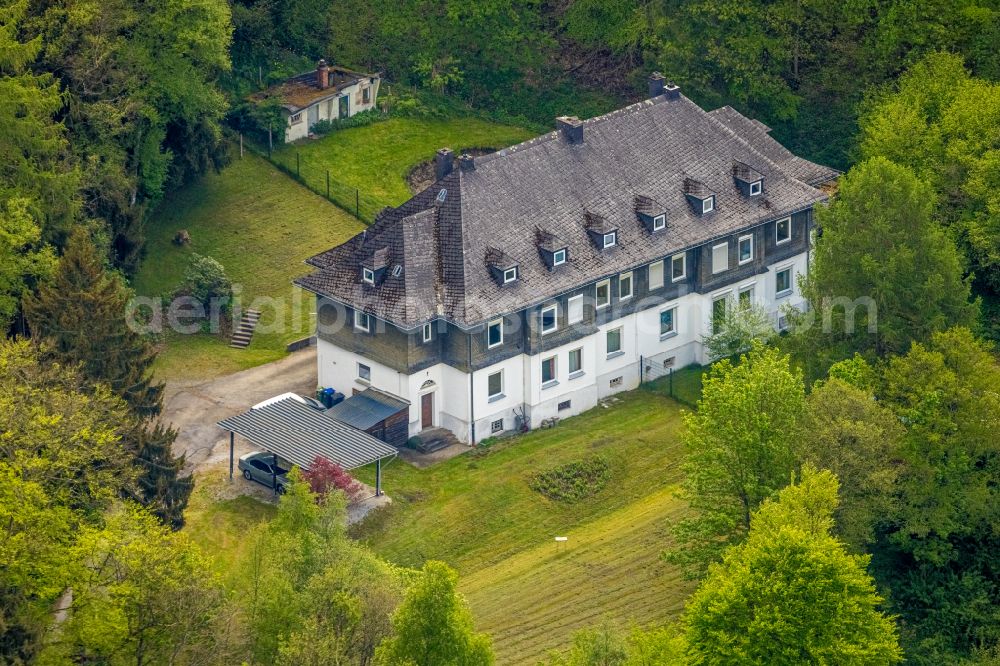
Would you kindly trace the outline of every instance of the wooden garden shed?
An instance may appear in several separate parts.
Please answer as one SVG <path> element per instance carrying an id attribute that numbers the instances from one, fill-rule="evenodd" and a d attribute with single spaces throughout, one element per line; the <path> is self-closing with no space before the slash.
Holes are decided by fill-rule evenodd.
<path id="1" fill-rule="evenodd" d="M 369 388 L 354 394 L 326 411 L 326 415 L 341 422 L 352 426 L 369 434 L 378 439 L 398 448 L 403 447 L 408 439 L 409 401 L 374 388 Z"/>

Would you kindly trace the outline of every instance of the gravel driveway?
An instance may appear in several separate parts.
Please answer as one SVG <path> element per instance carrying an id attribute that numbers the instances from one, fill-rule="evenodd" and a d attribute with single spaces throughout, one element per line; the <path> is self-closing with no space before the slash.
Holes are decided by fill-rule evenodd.
<path id="1" fill-rule="evenodd" d="M 228 433 L 216 425 L 219 420 L 249 409 L 252 405 L 285 392 L 294 392 L 307 396 L 315 394 L 317 383 L 315 347 L 293 353 L 278 361 L 214 379 L 188 382 L 167 382 L 162 419 L 179 430 L 173 453 L 186 455 L 185 471 L 191 473 L 228 460 Z M 251 450 L 247 441 L 236 437 L 236 456 Z"/>

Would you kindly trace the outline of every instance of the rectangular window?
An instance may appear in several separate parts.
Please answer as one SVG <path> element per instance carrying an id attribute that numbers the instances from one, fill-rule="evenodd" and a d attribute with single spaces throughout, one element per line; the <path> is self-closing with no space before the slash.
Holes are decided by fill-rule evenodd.
<path id="1" fill-rule="evenodd" d="M 370 367 L 361 363 L 357 363 L 357 373 L 358 379 L 368 382 L 370 382 L 371 378 L 371 371 Z"/>
<path id="2" fill-rule="evenodd" d="M 571 408 L 571 400 L 567 400 L 565 401 L 559 402 L 557 407 L 558 411 L 563 411 Z"/>
<path id="3" fill-rule="evenodd" d="M 659 318 L 660 320 L 660 333 L 661 337 L 676 334 L 676 307 L 661 310 Z"/>
<path id="4" fill-rule="evenodd" d="M 658 231 L 664 229 L 666 225 L 665 219 L 665 215 L 660 215 L 654 216 L 653 221 L 653 230 Z"/>
<path id="5" fill-rule="evenodd" d="M 751 197 L 760 195 L 762 191 L 762 181 L 757 181 L 750 184 L 749 193 Z"/>
<path id="6" fill-rule="evenodd" d="M 363 268 L 363 281 L 368 284 L 374 284 L 374 273 L 371 269 L 367 268 Z"/>
<path id="7" fill-rule="evenodd" d="M 432 337 L 432 326 L 429 322 L 423 325 L 422 338 L 424 343 L 431 341 Z"/>
<path id="8" fill-rule="evenodd" d="M 489 322 L 487 329 L 487 338 L 488 348 L 495 348 L 503 343 L 503 319 L 498 319 L 493 321 Z"/>
<path id="9" fill-rule="evenodd" d="M 672 257 L 671 262 L 671 277 L 674 282 L 684 279 L 686 276 L 686 254 L 680 254 Z"/>
<path id="10" fill-rule="evenodd" d="M 544 386 L 557 380 L 557 357 L 553 356 L 542 360 L 541 371 L 542 384 Z"/>
<path id="11" fill-rule="evenodd" d="M 570 351 L 568 354 L 568 370 L 571 377 L 576 373 L 582 373 L 582 348 L 578 348 Z"/>
<path id="12" fill-rule="evenodd" d="M 714 275 L 722 272 L 728 270 L 729 266 L 728 241 L 727 243 L 722 243 L 714 246 L 712 252 L 712 271 Z"/>
<path id="13" fill-rule="evenodd" d="M 617 241 L 617 235 L 615 231 L 603 234 L 603 248 L 609 248 L 615 246 Z"/>
<path id="14" fill-rule="evenodd" d="M 370 332 L 371 322 L 371 317 L 367 314 L 358 310 L 354 310 L 354 325 L 356 329 L 366 332 Z"/>
<path id="15" fill-rule="evenodd" d="M 583 321 L 583 295 L 579 294 L 568 299 L 567 306 L 567 324 L 573 324 Z"/>
<path id="16" fill-rule="evenodd" d="M 714 197 L 710 197 L 702 201 L 703 205 L 703 214 L 706 214 L 714 210 Z"/>
<path id="17" fill-rule="evenodd" d="M 776 272 L 776 296 L 779 297 L 785 296 L 791 293 L 792 289 L 792 269 L 789 267 Z"/>
<path id="18" fill-rule="evenodd" d="M 546 334 L 557 330 L 558 326 L 558 305 L 553 304 L 542 309 L 540 318 L 542 334 Z"/>
<path id="19" fill-rule="evenodd" d="M 362 99 L 364 104 L 370 103 L 371 97 L 371 92 L 370 88 L 366 87 L 362 89 Z"/>
<path id="20" fill-rule="evenodd" d="M 556 250 L 553 254 L 553 265 L 558 266 L 564 264 L 566 261 L 566 249 Z"/>
<path id="21" fill-rule="evenodd" d="M 498 419 L 491 422 L 491 434 L 494 434 L 498 433 L 503 432 L 504 428 L 504 419 Z"/>
<path id="22" fill-rule="evenodd" d="M 649 290 L 653 290 L 661 288 L 663 286 L 664 278 L 664 261 L 659 261 L 649 265 L 648 270 L 648 274 Z"/>
<path id="23" fill-rule="evenodd" d="M 749 286 L 741 289 L 738 294 L 738 306 L 744 310 L 750 309 L 753 304 L 754 298 L 754 286 Z"/>
<path id="24" fill-rule="evenodd" d="M 624 273 L 619 276 L 619 300 L 626 300 L 632 297 L 632 272 Z"/>
<path id="25" fill-rule="evenodd" d="M 608 331 L 606 337 L 607 355 L 610 356 L 618 353 L 622 351 L 622 328 L 620 327 Z"/>
<path id="26" fill-rule="evenodd" d="M 503 392 L 503 371 L 499 371 L 488 375 L 488 398 L 493 399 L 502 396 Z"/>
<path id="27" fill-rule="evenodd" d="M 503 276 L 503 280 L 504 284 L 516 281 L 517 277 L 517 267 L 513 267 L 504 270 Z"/>
<path id="28" fill-rule="evenodd" d="M 738 260 L 740 265 L 750 262 L 753 258 L 753 235 L 747 235 L 739 237 L 738 245 L 739 255 Z"/>
<path id="29" fill-rule="evenodd" d="M 715 299 L 712 304 L 712 334 L 719 333 L 725 320 L 728 304 L 729 294 Z"/>
<path id="30" fill-rule="evenodd" d="M 783 244 L 791 239 L 791 217 L 786 217 L 776 222 L 775 231 L 776 229 L 776 244 Z"/>
<path id="31" fill-rule="evenodd" d="M 597 283 L 596 287 L 595 308 L 600 309 L 606 307 L 610 304 L 610 280 L 604 280 Z"/>
<path id="32" fill-rule="evenodd" d="M 302 115 L 301 113 L 297 113 L 290 116 L 290 124 L 294 125 L 300 123 L 302 120 Z"/>

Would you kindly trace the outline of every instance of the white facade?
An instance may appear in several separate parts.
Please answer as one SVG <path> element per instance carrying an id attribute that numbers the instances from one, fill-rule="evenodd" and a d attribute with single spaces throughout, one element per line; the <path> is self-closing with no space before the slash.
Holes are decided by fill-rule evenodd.
<path id="1" fill-rule="evenodd" d="M 284 112 L 288 124 L 285 131 L 285 142 L 289 143 L 307 137 L 313 125 L 322 120 L 330 121 L 353 116 L 358 113 L 376 108 L 376 103 L 380 79 L 372 76 L 373 80 L 365 78 L 336 92 L 330 88 L 331 95 L 316 101 L 294 113 Z M 341 110 L 346 104 L 346 116 Z"/>
<path id="2" fill-rule="evenodd" d="M 475 371 L 472 375 L 441 363 L 409 376 L 319 338 L 318 343 L 318 379 L 321 386 L 331 386 L 347 394 L 370 385 L 406 399 L 411 403 L 409 428 L 411 437 L 423 429 L 421 406 L 425 395 L 431 395 L 432 426 L 449 428 L 462 442 L 473 443 L 472 426 L 473 421 L 476 443 L 502 431 L 515 430 L 522 417 L 534 429 L 548 418 L 574 416 L 597 405 L 598 401 L 617 392 L 633 389 L 640 384 L 642 359 L 652 359 L 678 369 L 692 363 L 708 363 L 701 339 L 711 333 L 713 303 L 723 297 L 735 302 L 742 294 L 777 317 L 782 305 L 800 306 L 803 302 L 798 290 L 798 276 L 806 273 L 808 253 L 804 252 L 769 266 L 768 271 L 708 293 L 689 293 L 667 303 L 657 304 L 601 325 L 596 333 L 531 355 L 521 354 Z M 661 336 L 660 312 L 674 308 L 674 331 Z M 501 372 L 501 393 L 489 396 L 490 375 Z M 620 350 L 609 352 L 609 332 L 620 329 Z M 554 379 L 543 384 L 543 363 L 554 363 Z M 579 350 L 580 370 L 570 374 L 570 353 Z M 789 285 L 781 294 L 776 291 L 780 273 Z M 369 379 L 359 378 L 359 363 L 369 369 Z"/>

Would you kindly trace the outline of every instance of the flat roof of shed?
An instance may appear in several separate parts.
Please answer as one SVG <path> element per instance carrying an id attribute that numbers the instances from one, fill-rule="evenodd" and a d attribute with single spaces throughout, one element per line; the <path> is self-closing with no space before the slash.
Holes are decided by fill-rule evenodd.
<path id="1" fill-rule="evenodd" d="M 352 426 L 334 419 L 329 414 L 312 406 L 296 394 L 287 394 L 261 403 L 245 412 L 218 422 L 220 427 L 238 434 L 258 446 L 303 469 L 308 469 L 317 455 L 336 463 L 348 471 L 396 455 L 397 449 Z"/>
<path id="2" fill-rule="evenodd" d="M 351 396 L 326 411 L 326 415 L 361 430 L 367 430 L 390 417 L 409 407 L 410 403 L 403 399 L 373 388 L 368 388 L 362 392 Z"/>

